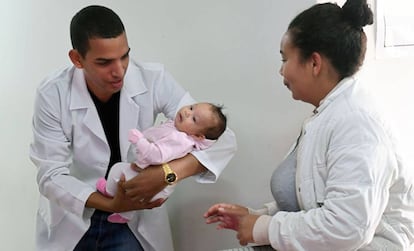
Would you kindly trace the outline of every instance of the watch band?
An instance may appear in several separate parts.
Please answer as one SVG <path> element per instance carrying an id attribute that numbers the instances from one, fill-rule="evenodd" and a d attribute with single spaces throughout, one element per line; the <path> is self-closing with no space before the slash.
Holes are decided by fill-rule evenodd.
<path id="1" fill-rule="evenodd" d="M 165 182 L 169 185 L 170 185 L 174 184 L 177 180 L 177 176 L 176 174 L 170 167 L 167 163 L 163 163 L 162 166 L 164 173 L 165 177 L 164 175 Z"/>

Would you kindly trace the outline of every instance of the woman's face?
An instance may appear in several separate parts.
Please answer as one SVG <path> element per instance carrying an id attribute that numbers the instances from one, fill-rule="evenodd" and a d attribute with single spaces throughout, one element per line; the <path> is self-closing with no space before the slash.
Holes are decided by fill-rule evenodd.
<path id="1" fill-rule="evenodd" d="M 303 61 L 300 56 L 300 52 L 298 48 L 294 47 L 291 41 L 290 37 L 289 32 L 286 32 L 282 38 L 280 47 L 280 51 L 282 59 L 282 64 L 279 72 L 283 78 L 283 82 L 288 89 L 292 92 L 292 97 L 296 100 L 301 100 L 305 102 L 312 103 L 310 98 L 312 91 L 312 64 L 311 60 Z"/>

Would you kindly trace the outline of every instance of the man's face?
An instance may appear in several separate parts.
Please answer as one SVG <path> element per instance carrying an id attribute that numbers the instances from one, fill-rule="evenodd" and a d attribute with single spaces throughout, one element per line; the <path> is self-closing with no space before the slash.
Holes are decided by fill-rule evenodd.
<path id="1" fill-rule="evenodd" d="M 113 94 L 121 90 L 123 85 L 123 81 L 129 62 L 129 52 L 130 50 L 125 32 L 115 38 L 94 38 L 89 40 L 89 49 L 84 57 L 79 55 L 79 65 L 75 63 L 76 66 L 83 69 L 85 75 L 85 79 L 89 89 L 103 102 L 107 101 Z"/>

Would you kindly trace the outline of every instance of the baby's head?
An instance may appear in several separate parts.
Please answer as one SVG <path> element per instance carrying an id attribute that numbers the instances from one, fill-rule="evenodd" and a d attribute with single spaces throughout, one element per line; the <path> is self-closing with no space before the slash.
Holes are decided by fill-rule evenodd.
<path id="1" fill-rule="evenodd" d="M 222 112 L 222 107 L 209 103 L 198 103 L 186 106 L 179 109 L 175 118 L 174 122 L 175 126 L 178 130 L 186 133 L 200 140 L 205 139 L 216 140 L 225 131 L 226 127 L 227 120 L 226 116 Z"/>

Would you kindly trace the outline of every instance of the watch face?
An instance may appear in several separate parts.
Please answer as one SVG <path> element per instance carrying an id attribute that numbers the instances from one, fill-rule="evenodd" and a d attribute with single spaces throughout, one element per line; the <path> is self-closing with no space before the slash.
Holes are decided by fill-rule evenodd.
<path id="1" fill-rule="evenodd" d="M 175 173 L 169 173 L 168 175 L 167 173 L 166 180 L 168 183 L 172 183 L 176 180 L 176 176 Z"/>

